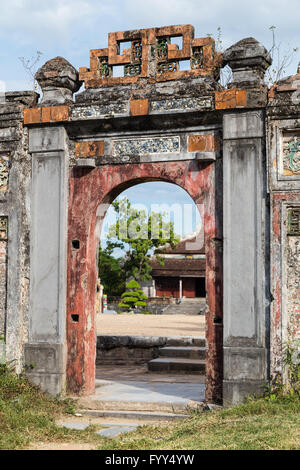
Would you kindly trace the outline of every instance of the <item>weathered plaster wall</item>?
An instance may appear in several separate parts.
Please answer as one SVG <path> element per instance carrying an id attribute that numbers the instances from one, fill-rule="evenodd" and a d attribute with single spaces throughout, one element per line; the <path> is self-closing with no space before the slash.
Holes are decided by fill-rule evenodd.
<path id="1" fill-rule="evenodd" d="M 272 88 L 269 94 L 269 103 L 267 108 L 268 150 L 269 159 L 268 170 L 271 207 L 271 243 L 270 247 L 271 275 L 271 287 L 272 303 L 270 329 L 270 367 L 271 379 L 284 380 L 286 371 L 282 358 L 284 349 L 289 340 L 295 347 L 295 340 L 299 339 L 300 300 L 299 279 L 300 254 L 299 250 L 300 240 L 300 217 L 298 216 L 300 207 L 300 153 L 298 148 L 300 144 L 300 122 L 299 85 L 300 71 L 298 68 L 297 74 L 282 81 Z M 291 224 L 291 211 L 295 211 L 296 216 Z"/>
<path id="2" fill-rule="evenodd" d="M 287 312 L 289 328 L 289 340 L 300 340 L 300 261 L 300 236 L 289 236 L 287 243 L 287 296 L 288 312 Z"/>
<path id="3" fill-rule="evenodd" d="M 29 283 L 29 251 L 30 195 L 31 161 L 28 151 L 28 132 L 23 126 L 23 110 L 25 106 L 34 106 L 37 101 L 37 94 L 33 92 L 15 92 L 13 93 L 6 93 L 4 102 L 0 102 L 0 157 L 7 159 L 8 178 L 5 183 L 1 177 L 2 190 L 0 192 L 0 217 L 7 217 L 7 241 L 1 242 L 3 251 L 7 253 L 7 263 L 6 272 L 4 273 L 5 262 L 2 262 L 2 298 L 1 302 L 2 308 L 1 322 L 6 344 L 6 360 L 13 360 L 17 371 L 21 371 L 24 361 L 23 346 L 28 337 Z M 6 282 L 6 297 L 4 292 L 5 287 Z"/>
<path id="4" fill-rule="evenodd" d="M 3 340 L 5 336 L 6 314 L 6 306 L 7 284 L 7 217 L 0 217 L 0 336 Z"/>

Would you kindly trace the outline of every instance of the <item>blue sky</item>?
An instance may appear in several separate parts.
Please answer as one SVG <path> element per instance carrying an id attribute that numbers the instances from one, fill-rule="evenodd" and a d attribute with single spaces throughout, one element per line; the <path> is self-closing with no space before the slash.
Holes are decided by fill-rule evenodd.
<path id="1" fill-rule="evenodd" d="M 300 47 L 300 0 L 289 0 L 285 2 L 274 0 L 243 2 L 239 0 L 170 0 L 163 2 L 159 0 L 143 1 L 131 0 L 0 0 L 1 5 L 0 26 L 0 81 L 5 82 L 7 90 L 18 89 L 31 89 L 19 57 L 27 59 L 35 55 L 37 50 L 44 52 L 40 64 L 58 55 L 65 57 L 76 67 L 89 65 L 89 49 L 106 47 L 108 32 L 165 25 L 190 23 L 195 26 L 196 36 L 203 37 L 209 33 L 216 36 L 218 27 L 221 27 L 224 48 L 245 37 L 253 36 L 269 48 L 272 42 L 269 27 L 275 24 L 277 41 L 282 43 L 282 55 L 291 47 Z M 287 70 L 288 74 L 295 73 L 300 54 L 296 54 L 292 66 Z"/>
<path id="2" fill-rule="evenodd" d="M 30 60 L 40 50 L 43 54 L 38 66 L 55 56 L 63 56 L 77 68 L 81 66 L 89 66 L 89 49 L 107 47 L 107 36 L 109 32 L 178 24 L 194 24 L 196 37 L 203 37 L 209 34 L 217 37 L 217 28 L 221 26 L 221 37 L 223 49 L 246 37 L 253 36 L 269 49 L 272 44 L 272 35 L 269 28 L 274 24 L 277 44 L 281 44 L 280 53 L 282 57 L 292 49 L 300 46 L 300 0 L 253 0 L 249 2 L 238 0 L 161 0 L 66 0 L 0 0 L 1 11 L 0 18 L 0 91 L 32 89 L 32 84 L 19 58 Z M 140 202 L 148 204 L 159 196 L 159 202 L 163 201 L 169 204 L 176 202 L 184 204 L 189 202 L 187 194 L 175 186 L 162 186 L 164 183 L 150 183 L 129 189 L 126 195 Z M 286 75 L 295 74 L 300 56 L 300 51 L 294 54 L 293 61 L 286 71 Z"/>
<path id="3" fill-rule="evenodd" d="M 118 198 L 127 197 L 138 210 L 144 209 L 149 215 L 152 210 L 157 212 L 161 209 L 167 213 L 170 209 L 170 220 L 174 222 L 175 233 L 181 236 L 195 232 L 201 225 L 201 220 L 199 212 L 192 199 L 185 190 L 174 184 L 162 182 L 150 182 L 134 186 L 121 193 Z M 105 240 L 105 234 L 111 224 L 114 223 L 113 209 L 109 208 L 104 221 L 101 236 L 102 240 Z"/>

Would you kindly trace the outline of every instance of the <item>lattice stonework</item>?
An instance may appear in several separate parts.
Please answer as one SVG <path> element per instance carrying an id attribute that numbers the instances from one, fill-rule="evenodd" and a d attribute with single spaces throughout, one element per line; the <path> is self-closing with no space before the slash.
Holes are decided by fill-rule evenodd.
<path id="1" fill-rule="evenodd" d="M 4 191 L 8 189 L 9 166 L 9 157 L 5 155 L 0 155 L 0 191 Z"/>
<path id="2" fill-rule="evenodd" d="M 118 85 L 124 83 L 135 83 L 141 78 L 155 78 L 159 81 L 177 79 L 196 76 L 216 75 L 221 65 L 221 54 L 215 52 L 215 44 L 213 39 L 209 37 L 203 38 L 194 38 L 194 28 L 190 25 L 180 25 L 112 33 L 108 34 L 108 47 L 103 49 L 94 49 L 90 51 L 90 68 L 80 67 L 80 79 L 85 82 L 85 87 L 100 87 L 104 85 Z M 191 70 L 180 70 L 181 61 L 189 61 Z M 122 77 L 118 70 L 118 76 L 114 76 L 114 68 L 118 66 L 123 66 L 124 72 Z M 182 48 L 172 42 L 172 38 L 182 38 Z M 131 46 L 122 49 L 125 44 Z"/>
<path id="3" fill-rule="evenodd" d="M 300 133 L 294 135 L 285 135 L 283 138 L 283 175 L 289 175 L 296 174 L 300 175 Z"/>

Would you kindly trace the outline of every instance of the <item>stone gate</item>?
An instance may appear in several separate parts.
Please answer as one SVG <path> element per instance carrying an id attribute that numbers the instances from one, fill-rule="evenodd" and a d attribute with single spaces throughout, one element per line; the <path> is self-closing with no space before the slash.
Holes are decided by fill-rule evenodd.
<path id="1" fill-rule="evenodd" d="M 253 38 L 243 39 L 221 54 L 216 52 L 213 38 L 195 38 L 192 25 L 176 26 L 110 33 L 107 48 L 90 50 L 90 66 L 77 71 L 65 59 L 58 57 L 49 61 L 37 72 L 36 77 L 43 93 L 41 101 L 36 92 L 7 92 L 0 107 L 0 333 L 7 360 L 14 360 L 18 373 L 24 366 L 30 379 L 52 394 L 64 391 L 87 395 L 94 390 L 95 368 L 95 298 L 97 274 L 96 255 L 102 221 L 107 207 L 124 189 L 144 181 L 167 181 L 181 186 L 202 208 L 205 234 L 207 311 L 206 316 L 207 361 L 206 400 L 228 404 L 237 403 L 250 393 L 259 393 L 268 382 L 278 376 L 283 378 L 282 349 L 287 340 L 300 338 L 299 252 L 300 217 L 300 73 L 279 82 L 269 89 L 264 82 L 264 75 L 272 60 L 264 47 Z M 219 84 L 220 68 L 227 64 L 233 69 L 233 79 L 226 89 Z M 86 88 L 72 97 L 80 88 L 83 81 Z"/>

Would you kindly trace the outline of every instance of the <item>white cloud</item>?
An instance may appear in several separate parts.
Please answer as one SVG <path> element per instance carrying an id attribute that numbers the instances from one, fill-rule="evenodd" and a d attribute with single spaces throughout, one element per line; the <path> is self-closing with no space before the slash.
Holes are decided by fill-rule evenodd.
<path id="1" fill-rule="evenodd" d="M 1 36 L 5 35 L 12 34 L 16 37 L 29 40 L 37 37 L 42 41 L 46 37 L 54 42 L 61 38 L 78 34 L 80 31 L 78 28 L 81 23 L 85 29 L 89 23 L 93 23 L 96 18 L 102 19 L 108 16 L 113 16 L 115 12 L 115 8 L 109 0 L 101 0 L 101 2 L 93 0 L 12 0 L 9 2 L 1 0 L 1 11 L 0 22 Z"/>
<path id="2" fill-rule="evenodd" d="M 92 31 L 100 36 L 119 29 L 127 29 L 177 24 L 193 23 L 196 27 L 197 36 L 204 36 L 208 33 L 216 33 L 217 26 L 221 26 L 225 42 L 251 35 L 270 38 L 268 27 L 274 24 L 285 37 L 297 40 L 300 15 L 299 0 L 289 0 L 284 8 L 281 0 L 253 0 L 249 2 L 242 2 L 238 0 L 199 0 L 169 0 L 165 2 L 158 0 L 97 0 L 24 0 L 0 0 L 1 11 L 0 22 L 0 32 L 1 36 L 12 34 L 17 37 L 29 40 L 34 37 L 42 40 L 45 36 L 51 38 L 55 42 L 62 37 L 74 37 L 83 35 L 82 40 Z"/>
<path id="3" fill-rule="evenodd" d="M 177 24 L 194 24 L 196 37 L 203 37 L 209 33 L 216 36 L 218 26 L 221 26 L 221 39 L 225 48 L 245 37 L 253 36 L 268 48 L 271 44 L 272 37 L 269 27 L 275 24 L 277 41 L 282 43 L 282 54 L 286 51 L 289 44 L 292 48 L 300 46 L 300 36 L 298 27 L 300 20 L 299 0 L 289 0 L 284 4 L 279 0 L 253 0 L 249 3 L 238 0 L 171 0 L 164 2 L 158 0 L 80 0 L 0 0 L 0 33 L 2 49 L 9 51 L 17 64 L 19 56 L 34 54 L 37 49 L 43 51 L 45 60 L 56 55 L 63 55 L 77 67 L 88 65 L 89 49 L 107 47 L 107 36 L 109 32 Z M 1 73 L 7 75 L 7 65 L 9 58 L 1 59 Z M 294 73 L 296 66 L 295 62 L 287 73 Z M 12 74 L 17 74 L 17 65 L 15 70 Z"/>

